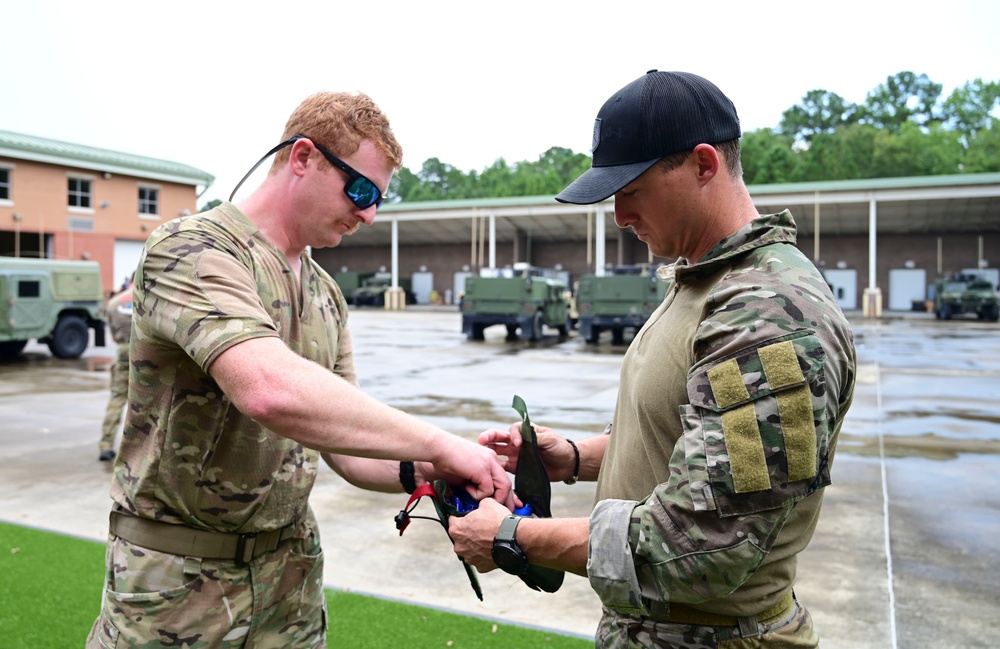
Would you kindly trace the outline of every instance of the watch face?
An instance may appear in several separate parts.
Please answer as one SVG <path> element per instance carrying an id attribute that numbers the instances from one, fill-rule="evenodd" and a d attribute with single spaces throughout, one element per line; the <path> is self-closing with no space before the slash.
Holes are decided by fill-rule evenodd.
<path id="1" fill-rule="evenodd" d="M 494 544 L 492 551 L 492 557 L 497 566 L 506 572 L 515 575 L 519 575 L 523 573 L 526 567 L 527 563 L 523 554 L 518 547 L 512 545 L 505 542 L 499 542 Z"/>

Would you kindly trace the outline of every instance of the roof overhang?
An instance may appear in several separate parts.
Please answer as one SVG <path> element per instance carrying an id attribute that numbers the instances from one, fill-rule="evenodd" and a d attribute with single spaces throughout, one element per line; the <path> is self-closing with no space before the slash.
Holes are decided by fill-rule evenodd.
<path id="1" fill-rule="evenodd" d="M 819 224 L 820 235 L 857 235 L 868 234 L 872 205 L 875 209 L 877 232 L 885 233 L 980 232 L 1000 230 L 1000 173 L 752 186 L 748 188 L 758 210 L 767 213 L 789 209 L 795 218 L 800 235 L 811 235 Z M 467 244 L 487 232 L 492 221 L 496 243 L 507 243 L 520 235 L 536 240 L 571 242 L 589 240 L 597 223 L 593 217 L 599 210 L 604 212 L 603 227 L 606 237 L 615 238 L 618 230 L 613 220 L 614 202 L 610 199 L 598 205 L 582 206 L 559 203 L 551 196 L 400 203 L 383 206 L 374 224 L 343 240 L 341 247 L 382 247 L 391 245 L 393 219 L 397 222 L 400 245 L 448 245 Z"/>

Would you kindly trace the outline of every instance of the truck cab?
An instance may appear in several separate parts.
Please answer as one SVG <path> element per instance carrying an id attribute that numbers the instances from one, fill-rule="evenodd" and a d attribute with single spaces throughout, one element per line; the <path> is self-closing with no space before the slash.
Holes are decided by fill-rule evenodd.
<path id="1" fill-rule="evenodd" d="M 104 301 L 101 285 L 100 267 L 97 262 L 12 258 L 0 258 L 0 358 L 10 358 L 19 355 L 29 340 L 34 339 L 46 344 L 55 357 L 67 359 L 80 357 L 90 343 L 90 329 L 94 331 L 95 344 L 103 347 L 105 343 L 105 325 L 101 309 Z"/>
<path id="2" fill-rule="evenodd" d="M 468 340 L 480 341 L 485 339 L 484 329 L 499 324 L 505 325 L 507 332 L 507 340 L 521 340 L 538 341 L 542 336 L 544 327 L 556 328 L 561 338 L 567 336 L 570 328 L 569 303 L 567 297 L 567 284 L 554 269 L 545 269 L 533 267 L 527 264 L 515 264 L 513 268 L 484 270 L 480 275 L 467 278 L 461 304 L 463 332 Z"/>
<path id="3" fill-rule="evenodd" d="M 610 273 L 601 276 L 590 274 L 580 277 L 576 298 L 580 336 L 589 344 L 597 344 L 603 331 L 611 331 L 613 345 L 623 345 L 626 330 L 638 331 L 665 297 L 668 282 L 661 280 L 653 268 L 646 264 L 641 265 L 619 266 L 610 269 Z"/>

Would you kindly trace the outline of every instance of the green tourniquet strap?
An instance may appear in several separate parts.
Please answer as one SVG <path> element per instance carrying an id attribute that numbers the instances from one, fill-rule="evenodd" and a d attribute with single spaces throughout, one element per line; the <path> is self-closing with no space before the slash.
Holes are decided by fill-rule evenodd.
<path id="1" fill-rule="evenodd" d="M 234 561 L 242 566 L 258 556 L 275 550 L 280 543 L 292 537 L 297 526 L 298 521 L 278 529 L 257 534 L 239 534 L 215 532 L 133 516 L 124 512 L 112 511 L 110 515 L 109 528 L 111 534 L 143 548 L 175 555 Z"/>
<path id="2" fill-rule="evenodd" d="M 741 493 L 770 489 L 770 480 L 761 437 L 753 404 L 749 403 L 722 414 L 722 427 L 729 456 L 735 491 Z"/>
<path id="3" fill-rule="evenodd" d="M 745 385 L 736 359 L 731 359 L 708 370 L 708 378 L 714 394 L 717 405 L 721 408 L 726 408 L 732 405 L 749 399 L 749 394 Z"/>

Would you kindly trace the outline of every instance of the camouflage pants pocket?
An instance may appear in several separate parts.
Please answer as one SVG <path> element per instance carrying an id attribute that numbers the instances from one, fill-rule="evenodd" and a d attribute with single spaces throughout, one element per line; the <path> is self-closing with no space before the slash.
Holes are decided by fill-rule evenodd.
<path id="1" fill-rule="evenodd" d="M 251 565 L 259 600 L 263 605 L 254 619 L 253 632 L 253 649 L 321 648 L 326 646 L 327 615 L 325 595 L 323 587 L 323 555 L 319 547 L 318 538 L 294 538 L 271 554 L 254 561 Z"/>
<path id="2" fill-rule="evenodd" d="M 250 626 L 248 611 L 252 608 L 253 594 L 245 568 L 236 574 L 228 574 L 217 565 L 198 558 L 178 556 L 152 551 L 115 538 L 109 549 L 109 572 L 101 615 L 93 628 L 87 648 L 138 647 L 142 648 L 183 647 L 189 649 L 242 647 Z"/>

